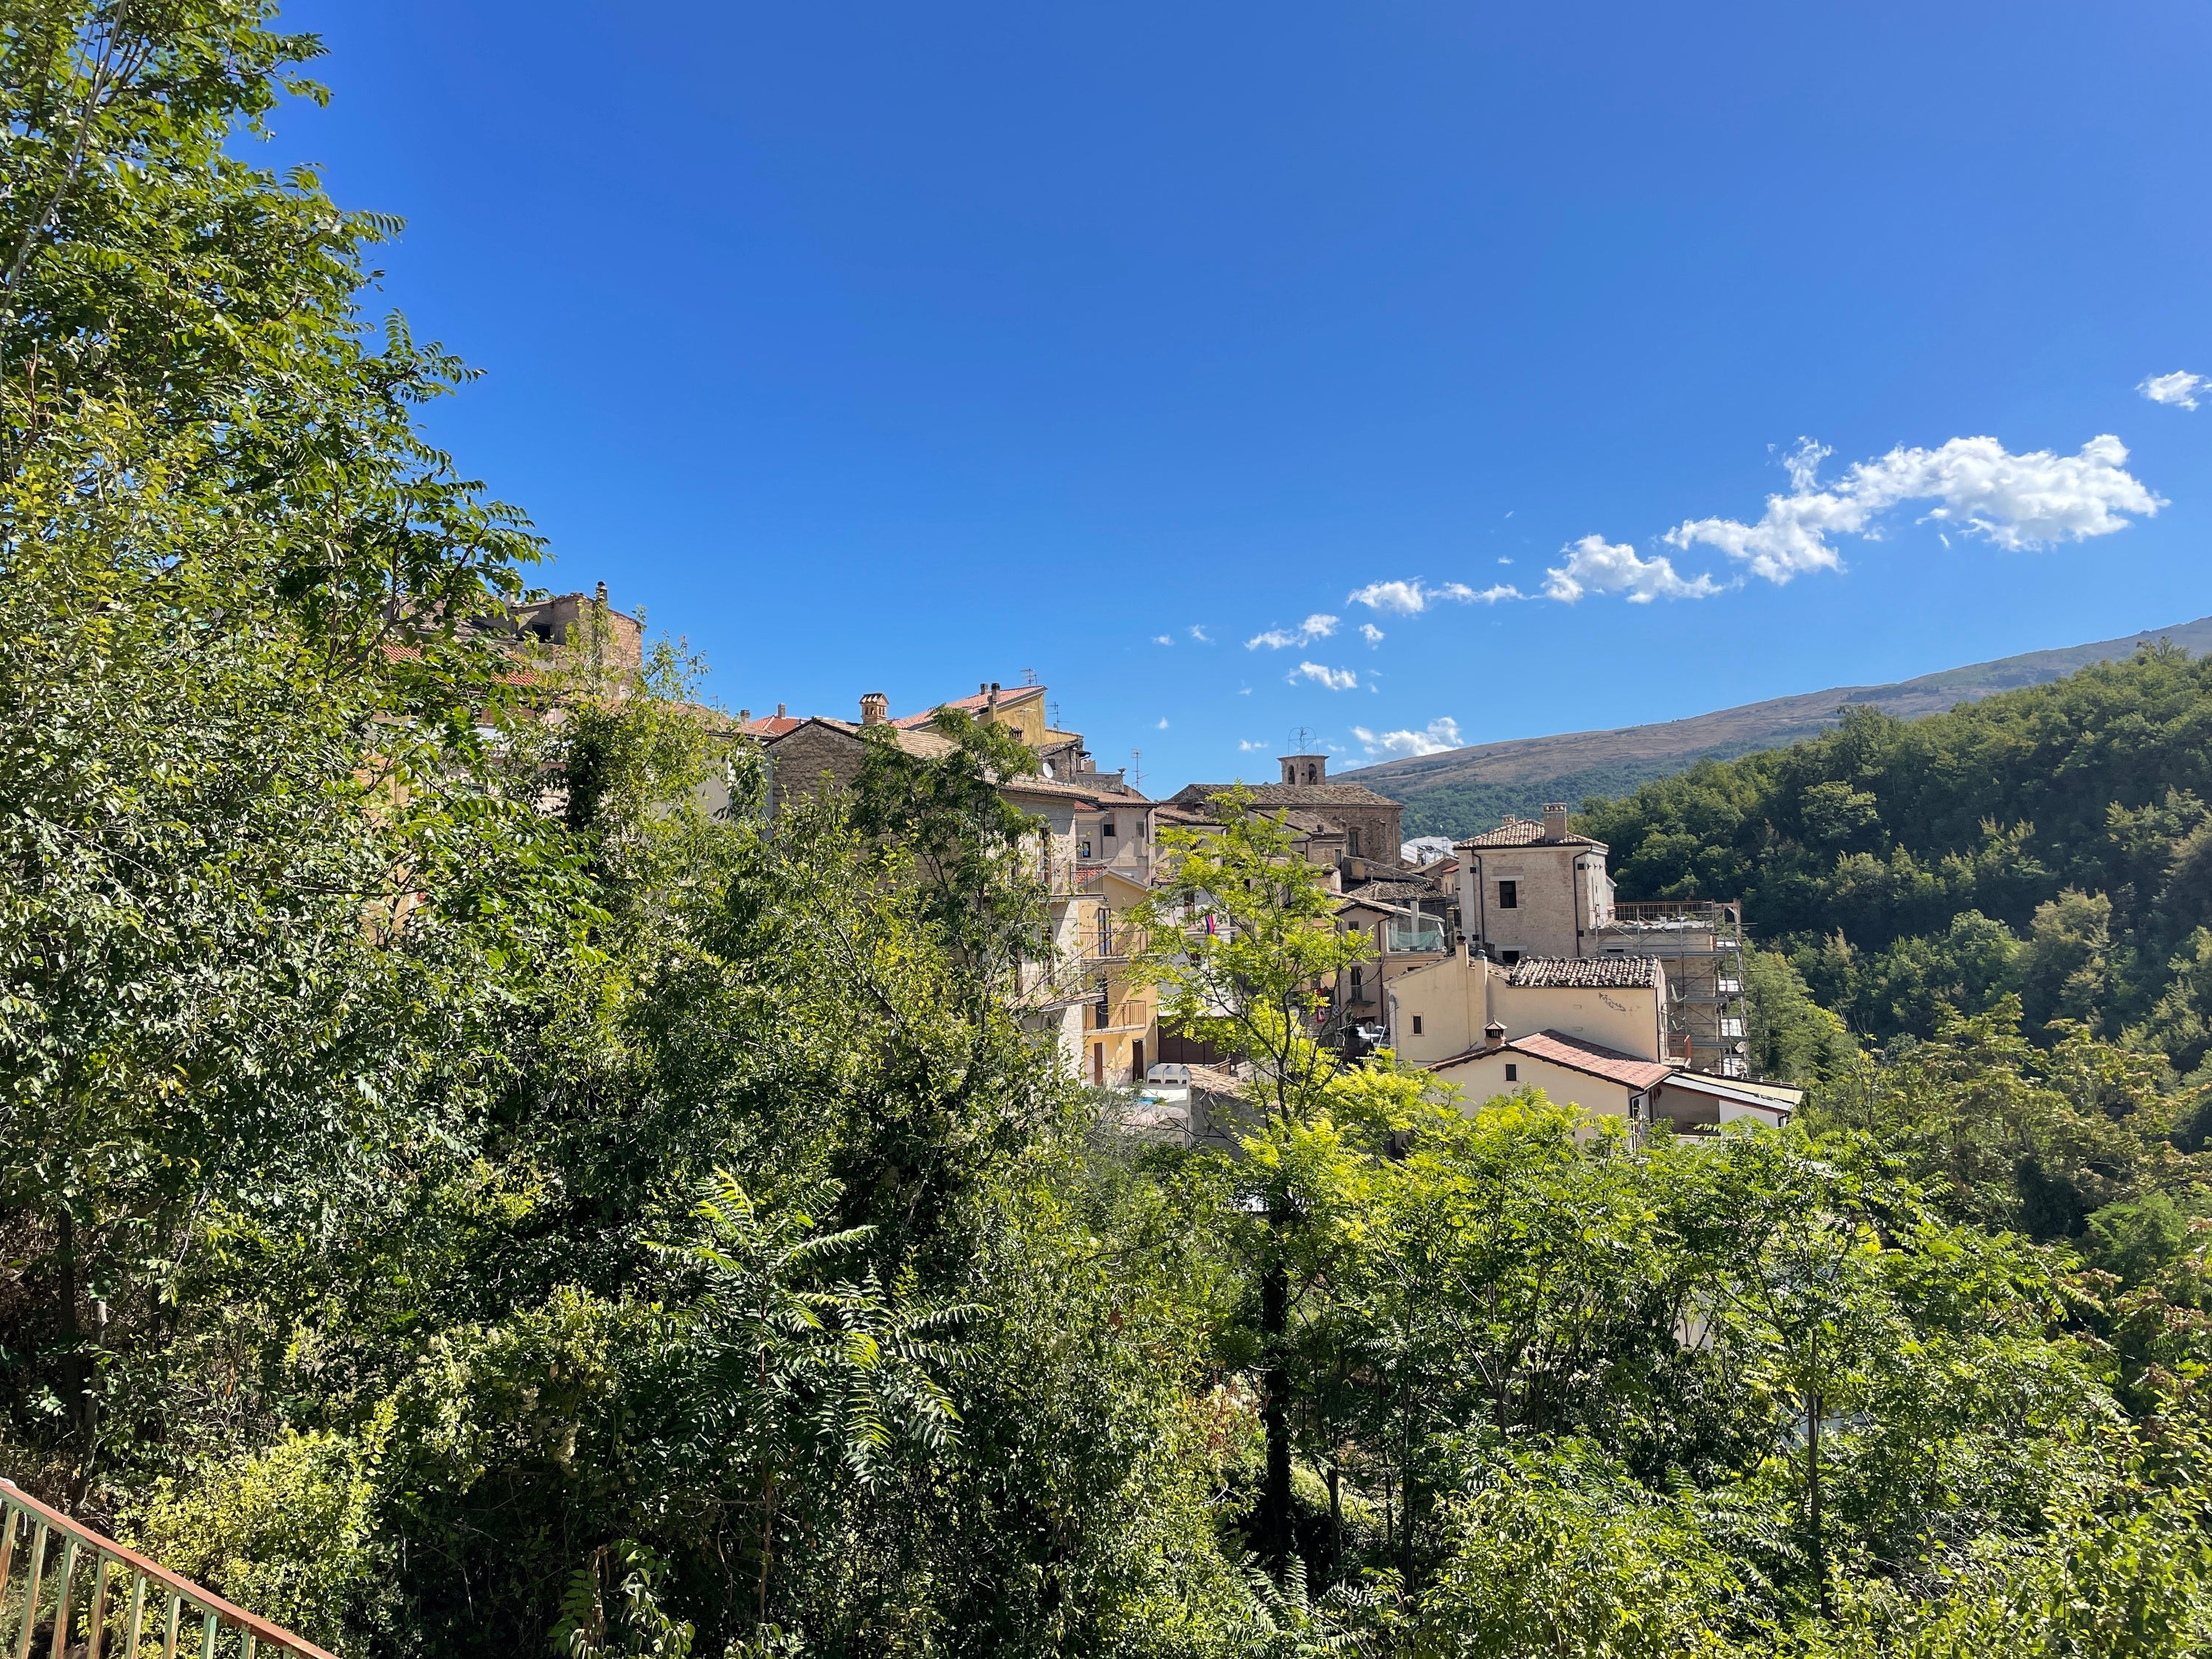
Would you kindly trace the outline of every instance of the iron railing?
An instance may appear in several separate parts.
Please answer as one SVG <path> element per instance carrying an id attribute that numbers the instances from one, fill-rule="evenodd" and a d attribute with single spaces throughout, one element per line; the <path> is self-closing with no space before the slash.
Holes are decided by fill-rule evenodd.
<path id="1" fill-rule="evenodd" d="M 82 1653 L 84 1659 L 145 1659 L 155 1652 L 163 1659 L 197 1654 L 198 1659 L 258 1659 L 260 1655 L 300 1656 L 300 1659 L 335 1659 L 325 1650 L 250 1613 L 92 1530 L 0 1479 L 0 1656 L 30 1659 L 39 1637 L 47 1659 Z"/>

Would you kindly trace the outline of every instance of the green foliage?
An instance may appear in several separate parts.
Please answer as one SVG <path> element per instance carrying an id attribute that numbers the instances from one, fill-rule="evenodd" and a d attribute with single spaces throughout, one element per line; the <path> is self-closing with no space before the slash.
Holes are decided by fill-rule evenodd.
<path id="1" fill-rule="evenodd" d="M 357 313 L 379 220 L 338 213 L 310 174 L 276 179 L 234 156 L 316 47 L 270 31 L 266 7 L 17 5 L 0 40 L 0 1457 L 14 1474 L 346 1654 L 1003 1655 L 2187 1653 L 2209 1636 L 2202 1392 L 2212 1369 L 2212 1228 L 2201 1170 L 2212 1035 L 2212 791 L 2197 774 L 2203 669 L 2162 652 L 1910 728 L 1862 715 L 1802 749 L 1705 768 L 1594 811 L 1632 895 L 1741 892 L 1778 947 L 1747 963 L 1762 1065 L 1820 1091 L 1791 1128 L 1642 1142 L 1529 1094 L 1461 1103 L 1386 1054 L 1349 1066 L 1314 1040 L 1315 988 L 1360 953 L 1282 825 L 1232 799 L 1218 833 L 1174 840 L 1172 878 L 1135 920 L 1169 1018 L 1253 1063 L 1251 1135 L 1231 1158 L 1117 1134 L 1007 996 L 1041 932 L 1027 823 L 996 787 L 1030 763 L 1003 732 L 947 716 L 927 758 L 872 735 L 857 790 L 766 810 L 760 754 L 693 697 L 696 666 L 665 646 L 624 668 L 598 630 L 520 658 L 472 627 L 518 592 L 535 540 L 419 436 L 416 406 L 465 378 L 452 359 Z"/>
<path id="2" fill-rule="evenodd" d="M 2208 1048 L 2199 963 L 2212 957 L 2197 935 L 2212 921 L 2205 733 L 2212 717 L 2212 665 L 2172 649 L 2146 649 L 2130 661 L 2095 665 L 2053 684 L 2014 690 L 1909 724 L 1853 708 L 1833 733 L 1646 784 L 1622 799 L 1588 802 L 1579 826 L 1609 844 L 1622 897 L 1740 896 L 1771 947 L 1790 956 L 1820 1000 L 1867 1037 L 1932 1034 L 1942 1006 L 1972 1015 L 2018 994 L 2033 1029 L 2064 1018 L 2169 1054 L 2182 1072 L 2197 1066 Z"/>
<path id="3" fill-rule="evenodd" d="M 371 1424 L 365 1439 L 287 1431 L 264 1451 L 236 1456 L 208 1468 L 190 1482 L 162 1480 L 131 1519 L 127 1540 L 137 1549 L 236 1602 L 341 1653 L 365 1652 L 392 1628 L 391 1559 L 377 1531 L 377 1438 L 385 1425 Z"/>

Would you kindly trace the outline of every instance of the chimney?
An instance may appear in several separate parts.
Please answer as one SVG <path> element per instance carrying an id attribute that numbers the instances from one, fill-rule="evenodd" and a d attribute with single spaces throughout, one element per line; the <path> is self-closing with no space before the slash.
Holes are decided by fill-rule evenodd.
<path id="1" fill-rule="evenodd" d="M 1568 832 L 1567 826 L 1568 809 L 1565 804 L 1547 804 L 1542 807 L 1543 838 L 1546 842 L 1559 842 L 1565 840 Z"/>
<path id="2" fill-rule="evenodd" d="M 880 726 L 888 723 L 888 699 L 885 694 L 879 692 L 865 693 L 860 700 L 861 724 L 865 726 Z"/>
<path id="3" fill-rule="evenodd" d="M 1507 1028 L 1502 1023 L 1493 1019 L 1484 1027 L 1484 1035 L 1486 1043 L 1493 1048 L 1500 1045 L 1504 1042 Z"/>
<path id="4" fill-rule="evenodd" d="M 595 592 L 596 603 L 603 606 L 607 604 L 609 596 L 607 585 L 603 580 L 596 583 Z"/>
<path id="5" fill-rule="evenodd" d="M 999 683 L 993 682 L 988 684 L 988 711 L 994 715 L 999 706 L 1000 688 Z"/>
<path id="6" fill-rule="evenodd" d="M 752 721 L 750 708 L 741 708 L 738 716 L 739 728 L 741 732 L 748 730 Z"/>
<path id="7" fill-rule="evenodd" d="M 776 718 L 787 718 L 787 705 L 780 702 L 776 708 Z"/>

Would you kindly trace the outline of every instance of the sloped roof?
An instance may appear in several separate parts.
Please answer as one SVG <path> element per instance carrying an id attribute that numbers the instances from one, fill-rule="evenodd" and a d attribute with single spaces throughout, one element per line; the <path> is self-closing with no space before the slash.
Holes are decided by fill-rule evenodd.
<path id="1" fill-rule="evenodd" d="M 1047 778 L 1036 773 L 1003 781 L 1000 787 L 1007 791 L 1072 799 L 1095 805 L 1103 808 L 1119 805 L 1136 808 L 1150 805 L 1148 799 L 1126 784 L 1111 782 L 1111 775 L 1097 776 L 1079 774 L 1071 778 Z"/>
<path id="2" fill-rule="evenodd" d="M 1668 1079 L 1668 1087 L 1731 1101 L 1755 1110 L 1786 1115 L 1802 1105 L 1807 1091 L 1793 1088 L 1789 1091 L 1796 1098 L 1778 1097 L 1784 1086 L 1763 1083 L 1756 1088 L 1746 1086 L 1745 1080 L 1724 1078 L 1682 1068 Z"/>
<path id="3" fill-rule="evenodd" d="M 1170 799 L 1187 804 L 1204 804 L 1241 787 L 1250 795 L 1255 805 L 1283 807 L 1345 805 L 1376 805 L 1396 808 L 1403 804 L 1361 785 L 1343 783 L 1289 785 L 1279 783 L 1215 784 L 1190 784 Z"/>
<path id="4" fill-rule="evenodd" d="M 1431 1064 L 1425 1069 L 1438 1073 L 1482 1056 L 1510 1051 L 1640 1091 L 1675 1077 L 1680 1068 L 1670 1061 L 1644 1060 L 1551 1030 L 1493 1046 L 1483 1044 Z"/>
<path id="5" fill-rule="evenodd" d="M 902 730 L 894 724 L 886 726 L 903 750 L 920 758 L 934 759 L 952 752 L 957 744 L 932 732 Z M 775 733 L 766 739 L 763 746 L 770 750 L 799 728 L 810 725 L 827 728 L 860 741 L 861 725 L 827 716 L 814 716 L 792 720 L 788 730 Z"/>
<path id="6" fill-rule="evenodd" d="M 952 708 L 973 714 L 982 712 L 990 706 L 992 694 L 985 690 L 968 696 L 941 702 L 921 712 L 896 719 L 890 723 L 908 730 L 926 726 L 940 708 Z M 996 695 L 1000 706 L 1044 696 L 1047 688 L 1040 684 L 1003 687 Z"/>
<path id="7" fill-rule="evenodd" d="M 1516 963 L 1510 970 L 1509 983 L 1516 988 L 1649 988 L 1658 983 L 1659 964 L 1656 957 L 1646 956 L 1575 957 L 1527 957 Z"/>
<path id="8" fill-rule="evenodd" d="M 1432 883 L 1418 880 L 1374 878 L 1358 884 L 1346 890 L 1345 897 L 1352 899 L 1387 903 L 1442 897 L 1442 891 Z"/>
<path id="9" fill-rule="evenodd" d="M 1498 829 L 1477 836 L 1455 842 L 1454 848 L 1480 850 L 1538 845 L 1566 846 L 1607 849 L 1607 844 L 1571 831 L 1556 841 L 1547 838 L 1541 822 L 1508 817 Z"/>

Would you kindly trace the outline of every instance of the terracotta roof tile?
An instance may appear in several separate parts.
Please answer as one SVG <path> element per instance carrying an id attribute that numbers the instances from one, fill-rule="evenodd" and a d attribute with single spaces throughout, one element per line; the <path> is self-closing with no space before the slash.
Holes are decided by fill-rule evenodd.
<path id="1" fill-rule="evenodd" d="M 988 691 L 943 702 L 919 713 L 896 719 L 891 723 L 908 730 L 927 726 L 939 709 L 950 708 L 969 713 L 981 712 L 990 705 L 990 695 Z M 1043 695 L 1046 689 L 1042 685 L 1002 687 L 997 696 L 1002 706 L 1014 702 Z"/>
<path id="2" fill-rule="evenodd" d="M 1658 981 L 1658 959 L 1647 956 L 1582 957 L 1525 957 L 1510 969 L 1509 984 L 1516 988 L 1631 988 L 1655 987 Z"/>
<path id="3" fill-rule="evenodd" d="M 1495 1047 L 1482 1045 L 1431 1064 L 1426 1069 L 1437 1073 L 1484 1055 L 1510 1051 L 1586 1074 L 1603 1078 L 1636 1090 L 1647 1089 L 1675 1076 L 1680 1069 L 1674 1062 L 1644 1060 L 1553 1030 L 1510 1040 Z"/>
<path id="4" fill-rule="evenodd" d="M 1495 830 L 1477 836 L 1454 842 L 1455 848 L 1481 850 L 1536 845 L 1568 846 L 1605 848 L 1606 844 L 1586 836 L 1571 832 L 1557 842 L 1547 841 L 1541 822 L 1509 818 Z"/>
<path id="5" fill-rule="evenodd" d="M 1609 1079 L 1636 1089 L 1647 1088 L 1673 1077 L 1679 1068 L 1668 1061 L 1647 1060 L 1554 1031 L 1547 1031 L 1509 1041 L 1504 1047 L 1559 1065 Z"/>

